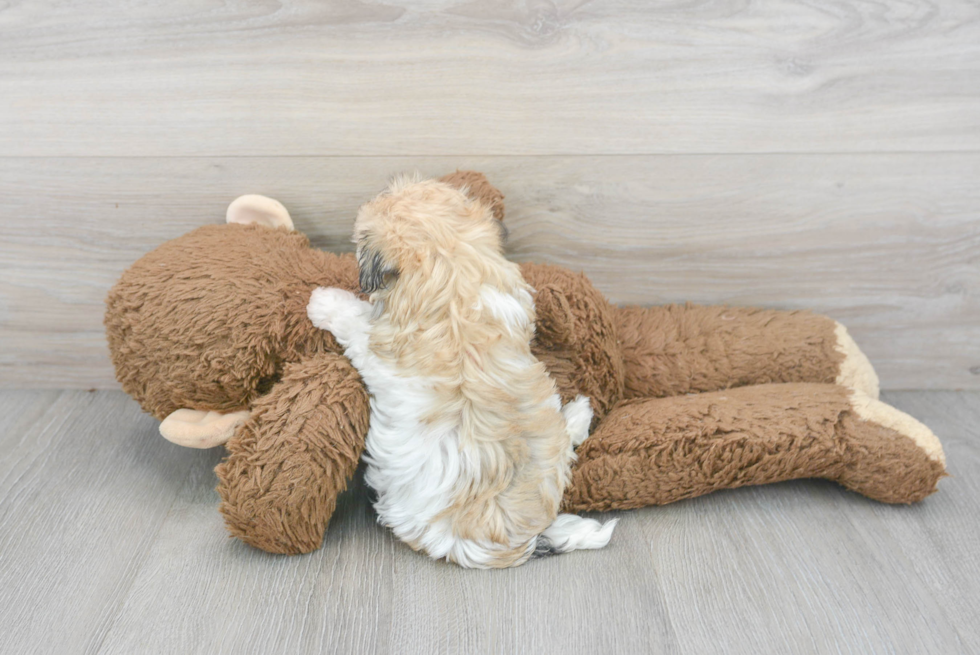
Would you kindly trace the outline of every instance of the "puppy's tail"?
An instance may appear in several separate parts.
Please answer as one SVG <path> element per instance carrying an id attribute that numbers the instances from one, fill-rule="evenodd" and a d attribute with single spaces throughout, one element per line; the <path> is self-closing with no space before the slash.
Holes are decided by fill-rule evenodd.
<path id="1" fill-rule="evenodd" d="M 567 552 L 580 549 L 597 549 L 607 546 L 618 519 L 612 519 L 603 524 L 595 520 L 571 514 L 559 514 L 555 520 L 537 539 L 533 557 L 540 557 Z"/>

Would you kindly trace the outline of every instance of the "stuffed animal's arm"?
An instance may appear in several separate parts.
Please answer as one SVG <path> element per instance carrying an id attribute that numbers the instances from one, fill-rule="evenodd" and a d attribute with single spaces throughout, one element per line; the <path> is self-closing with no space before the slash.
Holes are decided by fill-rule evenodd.
<path id="1" fill-rule="evenodd" d="M 668 305 L 653 307 L 619 307 L 615 309 L 618 334 L 622 345 L 625 374 L 625 398 L 662 397 L 773 382 L 809 382 L 832 383 L 858 390 L 873 398 L 878 398 L 878 379 L 870 363 L 841 324 L 829 318 L 804 311 L 784 311 L 718 306 Z"/>
<path id="2" fill-rule="evenodd" d="M 913 503 L 934 492 L 939 479 L 945 475 L 945 458 L 939 441 L 927 427 L 896 409 L 856 391 L 832 384 L 793 383 L 754 386 L 676 397 L 628 401 L 615 408 L 578 450 L 578 462 L 565 496 L 563 511 L 612 510 L 663 504 L 723 489 L 803 478 L 826 478 L 880 502 Z"/>
<path id="3" fill-rule="evenodd" d="M 367 434 L 369 415 L 368 395 L 358 374 L 346 358 L 336 353 L 325 352 L 286 366 L 280 379 L 268 393 L 255 401 L 249 418 L 226 444 L 229 455 L 216 468 L 222 502 L 220 507 L 231 535 L 267 552 L 289 554 L 306 553 L 318 548 L 336 505 L 336 498 L 346 487 L 358 464 Z"/>

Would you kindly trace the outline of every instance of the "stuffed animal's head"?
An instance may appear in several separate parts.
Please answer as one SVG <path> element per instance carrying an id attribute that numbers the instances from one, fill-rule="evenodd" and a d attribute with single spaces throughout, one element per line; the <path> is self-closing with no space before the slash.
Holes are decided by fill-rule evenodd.
<path id="1" fill-rule="evenodd" d="M 339 255 L 313 250 L 303 234 L 256 224 L 208 225 L 164 244 L 131 265 L 108 294 L 105 327 L 117 378 L 125 391 L 134 397 L 146 411 L 161 419 L 180 408 L 224 412 L 244 409 L 276 383 L 284 365 L 321 351 L 341 351 L 331 335 L 310 325 L 305 308 L 312 290 L 320 285 L 357 289 L 356 268 L 352 255 Z"/>

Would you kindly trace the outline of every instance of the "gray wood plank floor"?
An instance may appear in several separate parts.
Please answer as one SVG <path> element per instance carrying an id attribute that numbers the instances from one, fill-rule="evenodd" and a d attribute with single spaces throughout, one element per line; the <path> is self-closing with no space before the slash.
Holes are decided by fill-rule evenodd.
<path id="1" fill-rule="evenodd" d="M 805 481 L 721 493 L 664 507 L 625 512 L 610 548 L 536 561 L 518 569 L 498 572 L 467 571 L 427 560 L 399 543 L 377 525 L 360 483 L 345 494 L 321 551 L 303 557 L 270 556 L 227 538 L 218 512 L 213 469 L 222 452 L 181 450 L 158 437 L 155 422 L 121 392 L 0 391 L 0 651 L 7 653 L 194 653 L 291 652 L 385 653 L 580 652 L 635 653 L 960 653 L 980 650 L 980 553 L 980 516 L 980 394 L 968 392 L 890 392 L 884 398 L 928 423 L 944 441 L 952 476 L 941 483 L 940 492 L 917 506 L 879 505 L 825 482 Z"/>

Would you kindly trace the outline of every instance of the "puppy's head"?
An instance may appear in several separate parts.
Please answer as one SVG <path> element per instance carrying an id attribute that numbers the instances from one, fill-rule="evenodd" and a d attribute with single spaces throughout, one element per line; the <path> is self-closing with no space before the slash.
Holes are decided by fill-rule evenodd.
<path id="1" fill-rule="evenodd" d="M 355 224 L 353 239 L 357 246 L 360 284 L 362 292 L 370 294 L 390 288 L 401 278 L 433 274 L 439 267 L 451 261 L 462 265 L 481 254 L 500 254 L 506 234 L 502 223 L 495 218 L 490 208 L 467 196 L 465 192 L 440 181 L 399 178 L 377 197 L 360 208 Z"/>

